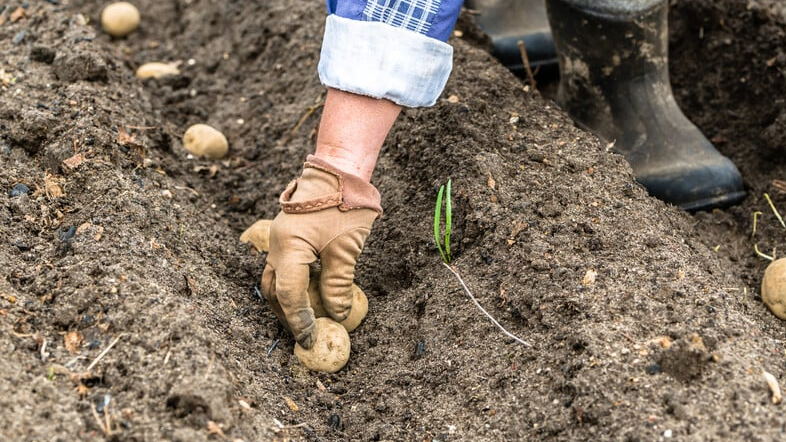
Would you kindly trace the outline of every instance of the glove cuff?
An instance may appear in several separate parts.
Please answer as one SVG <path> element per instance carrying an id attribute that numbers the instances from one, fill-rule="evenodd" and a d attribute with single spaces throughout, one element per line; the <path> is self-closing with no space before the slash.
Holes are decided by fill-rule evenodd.
<path id="1" fill-rule="evenodd" d="M 371 184 L 356 176 L 337 169 L 325 161 L 313 155 L 308 155 L 304 167 L 304 174 L 298 179 L 291 181 L 280 197 L 281 210 L 286 213 L 307 213 L 335 207 L 342 211 L 348 211 L 356 209 L 370 209 L 377 212 L 378 216 L 382 216 L 381 198 L 377 189 Z M 336 180 L 335 189 L 331 192 L 305 200 L 292 201 L 292 197 L 297 189 L 299 181 L 304 179 L 309 169 L 314 169 L 332 175 Z"/>

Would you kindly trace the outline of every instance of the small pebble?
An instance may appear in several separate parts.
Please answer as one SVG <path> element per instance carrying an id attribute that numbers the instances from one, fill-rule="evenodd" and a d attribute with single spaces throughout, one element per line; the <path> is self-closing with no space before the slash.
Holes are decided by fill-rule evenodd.
<path id="1" fill-rule="evenodd" d="M 20 44 L 25 38 L 27 35 L 27 31 L 23 30 L 15 34 L 15 35 L 12 39 L 12 43 L 16 45 L 16 44 Z"/>
<path id="2" fill-rule="evenodd" d="M 339 430 L 341 427 L 341 420 L 339 415 L 337 414 L 332 414 L 328 419 L 328 426 L 334 430 Z"/>
<path id="3" fill-rule="evenodd" d="M 674 435 L 673 434 L 672 430 L 668 429 L 664 431 L 663 436 L 666 438 L 670 438 Z"/>
<path id="4" fill-rule="evenodd" d="M 29 187 L 21 183 L 17 183 L 8 193 L 9 197 L 13 198 L 16 197 L 20 196 L 24 194 L 28 194 L 30 191 Z"/>
<path id="5" fill-rule="evenodd" d="M 72 225 L 73 226 L 65 226 L 58 228 L 57 233 L 58 237 L 60 241 L 65 242 L 71 240 L 75 236 L 76 232 L 76 228 Z"/>
<path id="6" fill-rule="evenodd" d="M 645 370 L 646 370 L 647 374 L 652 375 L 654 375 L 660 373 L 661 369 L 659 364 L 655 363 L 648 365 Z"/>

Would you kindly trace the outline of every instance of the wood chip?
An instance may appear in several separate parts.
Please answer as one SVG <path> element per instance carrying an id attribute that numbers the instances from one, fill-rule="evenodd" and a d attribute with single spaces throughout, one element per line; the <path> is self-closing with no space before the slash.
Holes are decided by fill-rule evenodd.
<path id="1" fill-rule="evenodd" d="M 64 337 L 64 346 L 70 353 L 74 354 L 79 353 L 84 339 L 79 331 L 72 331 L 67 333 Z"/>

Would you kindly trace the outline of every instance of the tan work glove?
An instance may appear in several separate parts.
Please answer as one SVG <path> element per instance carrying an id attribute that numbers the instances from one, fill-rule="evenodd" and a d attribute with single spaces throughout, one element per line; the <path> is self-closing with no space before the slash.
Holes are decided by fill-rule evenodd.
<path id="1" fill-rule="evenodd" d="M 309 265 L 319 258 L 321 262 L 320 289 L 324 308 L 333 320 L 341 322 L 348 316 L 353 300 L 352 286 L 355 264 L 374 221 L 382 212 L 379 193 L 374 186 L 358 177 L 341 171 L 313 155 L 309 155 L 301 176 L 289 184 L 280 198 L 281 211 L 272 222 L 270 229 L 270 248 L 262 278 L 261 291 L 282 323 L 287 326 L 298 343 L 306 349 L 310 349 L 316 339 L 315 318 L 307 290 L 309 285 Z"/>

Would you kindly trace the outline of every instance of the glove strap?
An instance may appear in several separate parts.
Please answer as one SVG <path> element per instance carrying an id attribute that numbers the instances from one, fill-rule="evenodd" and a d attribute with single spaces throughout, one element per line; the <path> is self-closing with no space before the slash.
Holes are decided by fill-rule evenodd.
<path id="1" fill-rule="evenodd" d="M 303 201 L 292 202 L 292 197 L 297 189 L 299 179 L 291 181 L 280 197 L 280 203 L 283 212 L 293 214 L 314 212 L 325 209 L 335 207 L 342 211 L 348 211 L 356 209 L 370 209 L 376 211 L 381 216 L 383 211 L 381 205 L 381 198 L 377 189 L 369 183 L 354 175 L 339 170 L 323 160 L 313 155 L 309 155 L 304 165 L 304 170 L 311 168 L 330 174 L 338 181 L 336 191 Z"/>

